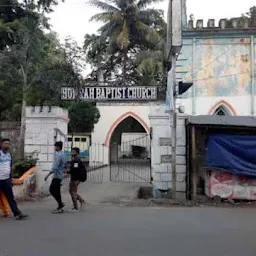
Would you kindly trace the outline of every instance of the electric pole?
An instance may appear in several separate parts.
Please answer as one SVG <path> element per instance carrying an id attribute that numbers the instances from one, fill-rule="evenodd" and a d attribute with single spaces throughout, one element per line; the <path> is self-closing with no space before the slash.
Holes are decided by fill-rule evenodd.
<path id="1" fill-rule="evenodd" d="M 176 100 L 177 96 L 182 94 L 188 90 L 192 85 L 192 83 L 185 83 L 181 82 L 177 83 L 176 78 L 176 61 L 180 53 L 182 46 L 182 30 L 186 29 L 187 25 L 186 10 L 186 0 L 169 0 L 168 16 L 167 39 L 167 52 L 166 50 L 167 57 L 168 75 L 166 101 L 167 99 L 170 116 L 172 134 L 171 132 L 172 140 L 171 150 L 172 156 L 171 168 L 172 172 L 172 198 L 176 200 L 176 183 L 177 179 L 176 170 L 176 160 L 177 138 L 177 119 Z"/>

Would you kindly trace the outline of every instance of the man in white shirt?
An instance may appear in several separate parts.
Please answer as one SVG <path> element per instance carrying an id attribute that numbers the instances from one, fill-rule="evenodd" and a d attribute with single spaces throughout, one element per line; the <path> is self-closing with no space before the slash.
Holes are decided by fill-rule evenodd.
<path id="1" fill-rule="evenodd" d="M 27 218 L 28 216 L 24 214 L 18 209 L 17 204 L 14 198 L 12 187 L 11 178 L 12 158 L 11 154 L 9 152 L 10 140 L 8 139 L 2 139 L 1 143 L 0 156 L 0 191 L 4 194 L 8 201 L 10 207 L 16 220 L 22 220 Z"/>

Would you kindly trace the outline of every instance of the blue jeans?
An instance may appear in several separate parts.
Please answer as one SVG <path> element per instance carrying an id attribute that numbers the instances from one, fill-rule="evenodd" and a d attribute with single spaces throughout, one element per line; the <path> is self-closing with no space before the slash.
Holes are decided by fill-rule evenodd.
<path id="1" fill-rule="evenodd" d="M 12 211 L 14 216 L 19 216 L 17 215 L 21 214 L 21 211 L 18 209 L 17 204 L 14 198 L 12 187 L 12 184 L 10 179 L 6 179 L 8 180 L 0 180 L 0 192 L 2 192 L 5 196 L 6 197 L 10 207 Z"/>

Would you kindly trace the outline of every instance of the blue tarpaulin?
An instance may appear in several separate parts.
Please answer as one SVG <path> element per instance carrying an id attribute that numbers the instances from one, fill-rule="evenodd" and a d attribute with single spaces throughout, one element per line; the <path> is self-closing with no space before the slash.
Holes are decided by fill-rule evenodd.
<path id="1" fill-rule="evenodd" d="M 209 168 L 218 168 L 223 169 L 227 172 L 231 173 L 235 175 L 252 177 L 256 177 L 256 135 L 239 135 L 223 134 L 217 133 L 219 134 L 209 134 L 207 145 L 206 157 L 205 158 L 204 167 Z"/>

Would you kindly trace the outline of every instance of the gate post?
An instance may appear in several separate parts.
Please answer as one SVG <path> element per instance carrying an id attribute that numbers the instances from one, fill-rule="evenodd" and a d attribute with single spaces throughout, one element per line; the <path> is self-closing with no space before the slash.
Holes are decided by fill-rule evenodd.
<path id="1" fill-rule="evenodd" d="M 151 154 L 152 158 L 151 162 L 152 168 L 152 172 L 153 184 L 157 189 L 165 191 L 172 189 L 172 148 L 171 150 L 172 142 L 172 131 L 170 125 L 170 115 L 167 113 L 165 113 L 165 106 L 161 106 L 153 113 L 149 114 L 150 123 L 152 131 Z M 186 115 L 178 114 L 177 119 L 177 129 L 176 162 L 176 187 L 177 193 L 180 197 L 185 198 L 186 184 L 186 136 L 185 123 Z"/>
<path id="2" fill-rule="evenodd" d="M 161 108 L 152 113 L 149 116 L 150 124 L 152 132 L 151 137 L 152 135 L 151 146 L 151 159 L 152 179 L 152 183 L 156 188 L 161 190 L 166 191 L 171 188 L 171 135 L 170 120 L 169 115 L 164 112 L 162 108 Z"/>
<path id="3" fill-rule="evenodd" d="M 53 160 L 54 147 L 55 141 L 59 140 L 65 143 L 65 138 L 67 134 L 68 130 L 68 124 L 69 120 L 68 115 L 68 111 L 64 109 L 57 107 L 52 107 L 50 108 L 45 106 L 41 107 L 26 107 L 26 120 L 25 145 L 24 149 L 25 153 L 30 154 L 34 152 L 38 152 L 38 163 L 40 167 L 36 175 L 37 179 L 37 191 L 41 193 L 44 185 L 44 176 L 46 175 L 46 171 L 49 171 L 51 168 Z"/>

